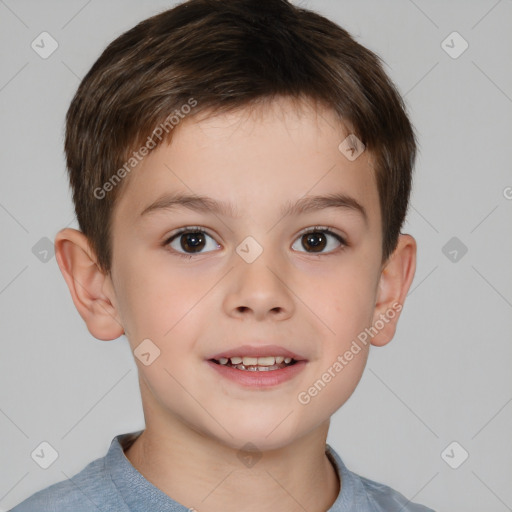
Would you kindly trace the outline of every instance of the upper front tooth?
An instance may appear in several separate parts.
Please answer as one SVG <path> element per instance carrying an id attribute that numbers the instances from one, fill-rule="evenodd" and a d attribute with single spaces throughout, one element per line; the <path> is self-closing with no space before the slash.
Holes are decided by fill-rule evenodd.
<path id="1" fill-rule="evenodd" d="M 244 360 L 240 357 L 231 357 L 231 363 L 235 365 L 238 364 L 242 363 L 242 360 Z"/>
<path id="2" fill-rule="evenodd" d="M 271 366 L 275 364 L 275 359 L 273 356 L 270 356 L 266 357 L 261 357 L 257 358 L 258 364 L 258 365 L 267 366 Z"/>
<path id="3" fill-rule="evenodd" d="M 241 359 L 243 359 L 243 364 L 244 366 L 253 365 L 257 365 L 258 363 L 258 358 L 254 357 L 248 357 L 245 356 Z M 232 361 L 233 363 L 233 358 Z"/>
<path id="4" fill-rule="evenodd" d="M 284 361 L 284 357 L 282 356 L 279 356 L 275 357 L 275 362 L 278 364 L 282 363 Z"/>

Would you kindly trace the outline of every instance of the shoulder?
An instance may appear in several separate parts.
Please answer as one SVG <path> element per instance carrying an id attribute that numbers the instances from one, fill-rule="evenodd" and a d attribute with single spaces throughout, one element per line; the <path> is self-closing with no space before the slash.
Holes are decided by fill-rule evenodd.
<path id="1" fill-rule="evenodd" d="M 358 475 L 357 476 L 366 492 L 368 499 L 374 506 L 375 512 L 382 512 L 394 510 L 399 510 L 402 512 L 434 512 L 433 510 L 425 506 L 413 502 L 409 500 L 404 496 L 390 487 Z M 400 509 L 396 509 L 399 505 Z"/>
<path id="2" fill-rule="evenodd" d="M 13 508 L 10 512 L 87 512 L 104 510 L 106 505 L 108 510 L 112 501 L 116 506 L 115 510 L 121 511 L 126 510 L 123 505 L 116 503 L 116 496 L 112 488 L 112 484 L 105 468 L 105 458 L 98 458 L 87 465 L 81 472 L 70 478 L 52 485 L 35 493 Z"/>
<path id="3" fill-rule="evenodd" d="M 327 445 L 327 453 L 330 459 L 334 464 L 337 470 L 342 483 L 340 494 L 335 502 L 329 512 L 341 512 L 354 510 L 368 512 L 387 512 L 400 510 L 400 512 L 434 512 L 433 510 L 420 504 L 414 503 L 398 492 L 388 486 L 369 479 L 351 471 L 347 468 L 339 455 L 331 446 Z"/>

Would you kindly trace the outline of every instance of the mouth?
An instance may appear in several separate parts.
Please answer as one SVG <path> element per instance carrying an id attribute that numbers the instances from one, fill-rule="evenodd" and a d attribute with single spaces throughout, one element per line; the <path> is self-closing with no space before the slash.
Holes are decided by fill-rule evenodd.
<path id="1" fill-rule="evenodd" d="M 276 345 L 246 345 L 213 355 L 206 360 L 207 364 L 219 375 L 247 389 L 261 390 L 271 388 L 292 380 L 301 374 L 307 366 L 307 361 L 303 356 Z"/>
<path id="2" fill-rule="evenodd" d="M 222 367 L 243 371 L 256 372 L 265 372 L 281 370 L 288 367 L 293 366 L 300 362 L 306 362 L 306 359 L 300 355 L 277 345 L 244 345 L 224 352 L 213 355 L 207 360 Z"/>
<path id="3" fill-rule="evenodd" d="M 218 359 L 210 359 L 209 361 L 219 365 L 243 371 L 264 372 L 279 370 L 297 364 L 298 361 L 291 357 L 277 356 L 249 357 L 251 356 L 234 356 L 229 358 L 221 357 Z"/>

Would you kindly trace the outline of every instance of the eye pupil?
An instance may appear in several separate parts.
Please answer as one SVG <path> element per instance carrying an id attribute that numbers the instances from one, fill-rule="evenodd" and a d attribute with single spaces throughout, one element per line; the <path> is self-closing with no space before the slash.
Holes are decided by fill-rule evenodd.
<path id="1" fill-rule="evenodd" d="M 309 244 L 312 248 L 313 252 L 321 252 L 325 248 L 326 244 L 326 238 L 324 234 L 320 232 L 315 233 L 309 233 L 303 236 L 303 242 L 303 246 L 307 249 L 306 245 Z M 304 240 L 306 243 L 304 245 Z"/>
<path id="2" fill-rule="evenodd" d="M 199 252 L 204 247 L 205 243 L 205 238 L 203 233 L 199 232 L 189 232 L 181 235 L 181 245 L 184 250 L 192 252 Z"/>

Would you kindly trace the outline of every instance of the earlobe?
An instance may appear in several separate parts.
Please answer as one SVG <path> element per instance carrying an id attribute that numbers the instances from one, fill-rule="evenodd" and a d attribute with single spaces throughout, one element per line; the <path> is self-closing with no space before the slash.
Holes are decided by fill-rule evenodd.
<path id="1" fill-rule="evenodd" d="M 85 322 L 90 333 L 96 338 L 102 340 L 109 340 L 116 339 L 124 333 L 115 304 L 115 297 L 109 297 L 103 292 L 105 281 L 110 278 L 101 271 L 96 262 L 96 258 L 86 236 L 80 231 L 70 228 L 65 228 L 57 233 L 55 240 L 55 252 L 58 265 L 71 293 L 72 299 L 80 315 Z"/>
<path id="2" fill-rule="evenodd" d="M 373 319 L 373 327 L 376 332 L 371 341 L 372 345 L 382 346 L 390 342 L 395 333 L 399 316 L 409 289 L 414 277 L 416 266 L 416 243 L 413 237 L 406 234 L 401 234 L 397 246 L 381 273 Z"/>

